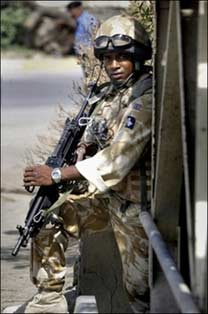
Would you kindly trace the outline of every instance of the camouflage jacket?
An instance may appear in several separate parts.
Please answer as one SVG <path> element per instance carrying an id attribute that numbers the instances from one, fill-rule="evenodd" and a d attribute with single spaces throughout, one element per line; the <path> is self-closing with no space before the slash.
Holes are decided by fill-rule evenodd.
<path id="1" fill-rule="evenodd" d="M 78 170 L 89 183 L 89 191 L 100 197 L 104 196 L 111 191 L 116 192 L 122 198 L 137 203 L 141 201 L 139 192 L 140 188 L 139 176 L 140 176 L 139 158 L 143 154 L 145 147 L 149 141 L 151 135 L 152 113 L 152 93 L 151 84 L 145 84 L 146 81 L 151 82 L 151 76 L 148 74 L 144 74 L 132 83 L 131 79 L 125 88 L 116 89 L 110 84 L 101 91 L 102 96 L 94 111 L 83 135 L 82 142 L 88 145 L 93 143 L 98 146 L 98 150 L 95 155 L 84 160 L 77 162 L 76 166 Z M 149 158 L 146 165 L 146 170 L 148 190 L 148 194 L 150 194 L 150 167 Z"/>

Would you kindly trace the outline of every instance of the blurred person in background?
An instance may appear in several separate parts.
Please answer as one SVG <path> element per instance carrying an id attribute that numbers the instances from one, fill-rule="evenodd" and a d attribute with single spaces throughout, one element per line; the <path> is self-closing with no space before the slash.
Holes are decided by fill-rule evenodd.
<path id="1" fill-rule="evenodd" d="M 75 20 L 76 24 L 75 36 L 74 47 L 75 53 L 79 56 L 83 56 L 86 52 L 87 48 L 92 47 L 93 43 L 93 35 L 96 31 L 100 24 L 97 18 L 93 15 L 86 11 L 85 10 L 83 6 L 81 1 L 72 1 L 67 4 L 66 8 L 71 17 Z"/>

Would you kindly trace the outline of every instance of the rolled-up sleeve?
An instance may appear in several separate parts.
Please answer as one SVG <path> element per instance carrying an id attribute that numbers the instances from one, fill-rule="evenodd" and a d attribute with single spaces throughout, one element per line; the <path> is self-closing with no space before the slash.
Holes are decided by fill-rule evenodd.
<path id="1" fill-rule="evenodd" d="M 84 177 L 97 188 L 100 192 L 104 193 L 119 183 L 123 179 L 138 160 L 143 151 L 145 146 L 149 140 L 151 135 L 152 107 L 152 96 L 150 92 L 134 100 L 127 109 L 124 114 L 113 139 L 110 145 L 97 153 L 92 157 L 76 163 L 76 167 L 83 177 Z"/>

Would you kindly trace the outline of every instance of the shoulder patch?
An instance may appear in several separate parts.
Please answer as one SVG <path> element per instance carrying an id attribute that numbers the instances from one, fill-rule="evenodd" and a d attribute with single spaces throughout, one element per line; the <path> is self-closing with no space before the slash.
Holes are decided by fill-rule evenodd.
<path id="1" fill-rule="evenodd" d="M 131 116 L 128 116 L 126 122 L 125 127 L 131 129 L 133 129 L 135 125 L 136 120 L 135 117 Z"/>

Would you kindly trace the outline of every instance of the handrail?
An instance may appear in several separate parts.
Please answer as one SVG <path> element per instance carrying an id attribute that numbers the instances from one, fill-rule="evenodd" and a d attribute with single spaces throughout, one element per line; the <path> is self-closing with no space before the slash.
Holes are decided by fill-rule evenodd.
<path id="1" fill-rule="evenodd" d="M 161 234 L 155 224 L 150 214 L 146 211 L 142 211 L 139 216 L 142 224 L 149 239 L 151 245 L 156 255 L 162 269 L 172 292 L 174 297 L 181 312 L 182 313 L 200 313 L 200 312 L 195 303 L 193 297 L 189 288 L 184 281 L 180 273 L 177 268 L 176 264 L 170 253 L 166 244 L 163 239 Z"/>

